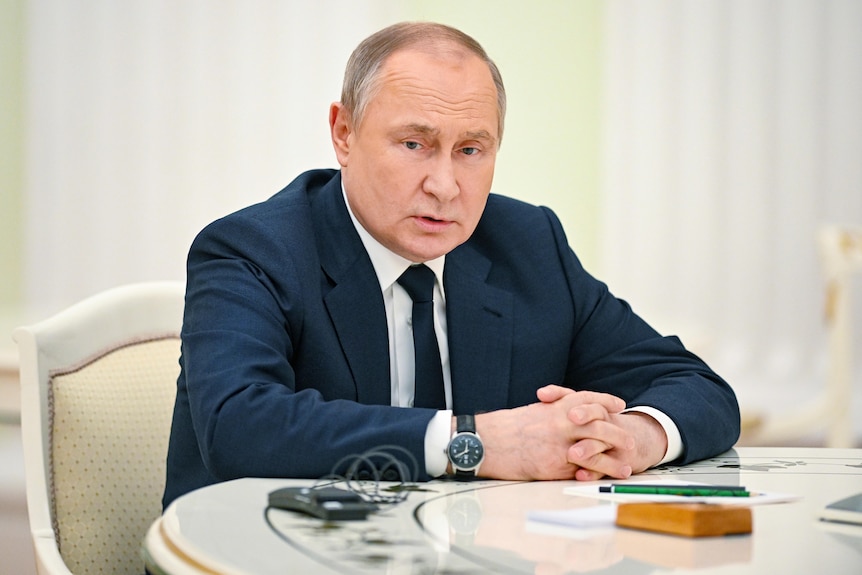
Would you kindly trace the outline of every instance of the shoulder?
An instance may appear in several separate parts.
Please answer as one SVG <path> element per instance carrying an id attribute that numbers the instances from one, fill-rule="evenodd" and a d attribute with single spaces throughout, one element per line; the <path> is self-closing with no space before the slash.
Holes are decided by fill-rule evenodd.
<path id="1" fill-rule="evenodd" d="M 532 282 L 537 278 L 572 278 L 580 272 L 580 263 L 568 244 L 568 240 L 558 218 L 551 209 L 503 196 L 491 195 L 482 217 L 470 239 L 453 252 L 453 256 L 471 258 L 478 256 L 491 264 L 492 274 L 501 282 L 516 282 L 520 285 Z M 501 275 L 510 279 L 500 279 Z"/>
<path id="2" fill-rule="evenodd" d="M 310 226 L 312 204 L 321 191 L 334 184 L 340 185 L 340 173 L 335 170 L 311 170 L 303 173 L 276 194 L 261 202 L 250 205 L 218 219 L 207 225 L 198 236 L 198 240 L 223 233 L 238 235 L 257 231 L 279 235 L 288 234 L 302 228 L 307 222 Z"/>
<path id="3" fill-rule="evenodd" d="M 316 170 L 302 174 L 283 189 L 265 201 L 244 208 L 212 222 L 197 234 L 188 252 L 187 267 L 190 271 L 196 265 L 211 262 L 234 265 L 240 262 L 259 273 L 274 277 L 282 277 L 291 270 L 303 270 L 304 275 L 319 266 L 316 244 L 317 233 L 314 207 L 324 196 L 331 196 L 330 202 L 334 202 L 340 196 L 326 191 L 335 188 L 340 189 L 340 174 L 333 170 Z"/>
<path id="4" fill-rule="evenodd" d="M 286 212 L 308 209 L 310 205 L 321 193 L 325 189 L 334 185 L 340 189 L 340 172 L 328 169 L 321 169 L 304 172 L 273 196 L 264 201 L 245 207 L 221 219 L 239 218 L 268 219 L 278 219 Z"/>
<path id="5" fill-rule="evenodd" d="M 538 206 L 506 196 L 491 194 L 482 217 L 472 238 L 479 242 L 486 241 L 500 242 L 514 245 L 527 243 L 534 248 L 546 244 L 558 245 L 567 243 L 563 229 L 558 217 L 549 207 Z"/>

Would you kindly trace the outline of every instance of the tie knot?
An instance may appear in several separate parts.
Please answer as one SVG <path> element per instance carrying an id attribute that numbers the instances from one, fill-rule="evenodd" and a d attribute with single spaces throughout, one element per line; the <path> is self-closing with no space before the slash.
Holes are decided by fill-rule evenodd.
<path id="1" fill-rule="evenodd" d="M 433 291 L 435 280 L 435 276 L 432 270 L 423 264 L 411 266 L 401 275 L 397 281 L 407 292 L 410 296 L 414 303 L 432 302 L 433 298 Z"/>

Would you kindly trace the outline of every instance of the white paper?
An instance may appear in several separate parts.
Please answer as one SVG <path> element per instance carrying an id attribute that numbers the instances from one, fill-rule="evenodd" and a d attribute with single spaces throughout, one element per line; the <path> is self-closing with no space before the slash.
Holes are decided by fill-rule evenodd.
<path id="1" fill-rule="evenodd" d="M 589 528 L 614 526 L 616 518 L 616 505 L 609 505 L 601 504 L 587 507 L 561 510 L 537 510 L 529 511 L 527 515 L 528 520 L 571 527 Z"/>

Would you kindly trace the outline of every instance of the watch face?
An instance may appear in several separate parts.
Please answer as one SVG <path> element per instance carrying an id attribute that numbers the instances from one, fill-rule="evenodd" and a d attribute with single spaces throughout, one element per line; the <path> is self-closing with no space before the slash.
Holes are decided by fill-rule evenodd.
<path id="1" fill-rule="evenodd" d="M 461 433 L 452 438 L 448 448 L 448 456 L 454 467 L 461 470 L 470 470 L 478 467 L 482 460 L 484 455 L 483 445 L 477 436 L 471 433 Z"/>

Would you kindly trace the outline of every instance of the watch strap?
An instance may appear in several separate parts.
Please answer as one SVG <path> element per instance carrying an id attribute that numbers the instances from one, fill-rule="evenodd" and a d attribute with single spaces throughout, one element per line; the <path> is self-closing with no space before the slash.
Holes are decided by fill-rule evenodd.
<path id="1" fill-rule="evenodd" d="M 467 432 L 476 433 L 475 416 L 473 415 L 457 415 L 456 418 L 456 433 Z"/>
<path id="2" fill-rule="evenodd" d="M 475 415 L 456 415 L 456 435 L 462 433 L 471 433 L 478 436 L 476 432 Z M 455 467 L 453 462 L 454 472 L 454 479 L 461 481 L 466 481 L 474 479 L 477 477 L 477 469 L 467 470 L 462 470 Z"/>

